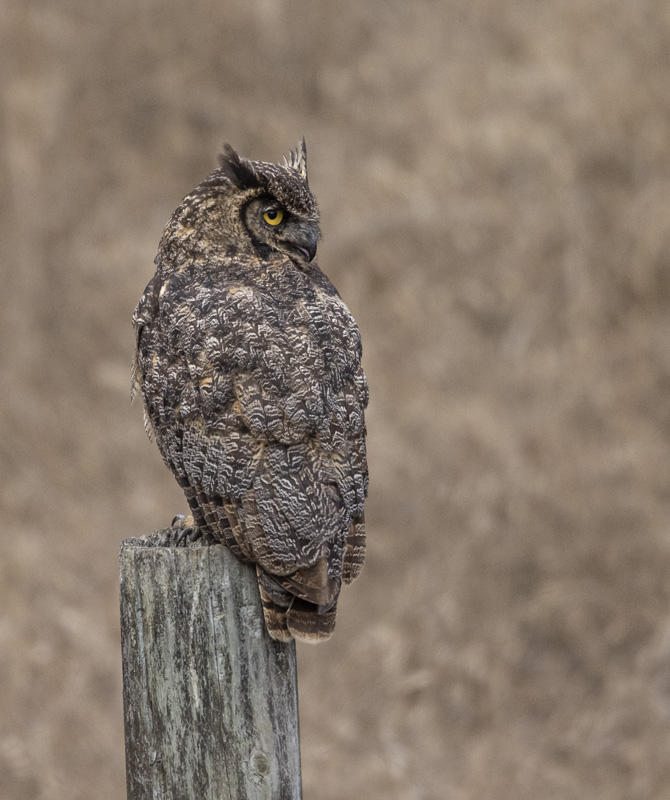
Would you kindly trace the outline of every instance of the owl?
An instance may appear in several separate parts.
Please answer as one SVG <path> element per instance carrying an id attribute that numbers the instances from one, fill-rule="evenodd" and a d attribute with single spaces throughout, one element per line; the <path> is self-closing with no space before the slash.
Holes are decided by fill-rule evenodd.
<path id="1" fill-rule="evenodd" d="M 369 399 L 359 331 L 352 315 L 315 259 L 320 232 L 318 206 L 308 184 L 305 140 L 280 163 L 247 160 L 226 144 L 219 166 L 181 202 L 163 232 L 155 262 L 156 269 L 135 310 L 136 351 L 133 381 L 142 393 L 148 432 L 153 435 L 165 462 L 184 491 L 193 519 L 190 535 L 226 545 L 238 558 L 254 564 L 268 633 L 277 640 L 323 641 L 333 633 L 339 590 L 359 575 L 365 556 L 364 504 L 368 485 L 364 412 Z"/>

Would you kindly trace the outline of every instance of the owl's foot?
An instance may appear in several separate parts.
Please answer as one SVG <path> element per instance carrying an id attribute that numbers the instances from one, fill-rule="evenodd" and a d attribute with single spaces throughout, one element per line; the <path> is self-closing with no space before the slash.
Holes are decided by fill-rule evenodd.
<path id="1" fill-rule="evenodd" d="M 191 515 L 186 516 L 182 514 L 178 514 L 173 517 L 171 524 L 172 528 L 180 529 L 195 527 L 194 517 Z"/>
<path id="2" fill-rule="evenodd" d="M 207 530 L 197 526 L 192 515 L 186 516 L 179 514 L 172 519 L 171 527 L 175 532 L 174 546 L 181 547 L 185 547 L 196 544 L 205 546 L 215 543 L 215 540 Z"/>

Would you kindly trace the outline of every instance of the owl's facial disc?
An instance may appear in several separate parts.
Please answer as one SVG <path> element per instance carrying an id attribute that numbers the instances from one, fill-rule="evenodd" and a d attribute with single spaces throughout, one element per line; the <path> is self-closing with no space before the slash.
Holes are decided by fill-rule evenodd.
<path id="1" fill-rule="evenodd" d="M 309 263 L 313 260 L 316 254 L 319 232 L 318 224 L 287 211 L 272 198 L 260 198 L 250 202 L 247 207 L 245 216 L 248 229 L 256 243 L 284 253 L 294 260 Z"/>

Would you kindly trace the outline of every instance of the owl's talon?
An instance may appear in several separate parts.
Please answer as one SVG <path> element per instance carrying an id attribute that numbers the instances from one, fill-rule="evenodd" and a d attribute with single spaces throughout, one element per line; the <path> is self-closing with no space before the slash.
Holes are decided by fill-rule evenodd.
<path id="1" fill-rule="evenodd" d="M 202 532 L 195 524 L 194 518 L 190 515 L 186 516 L 182 514 L 178 514 L 173 517 L 171 524 L 171 528 L 175 531 L 174 536 L 174 546 L 183 547 L 196 542 L 202 536 Z"/>
<path id="2" fill-rule="evenodd" d="M 196 525 L 193 517 L 177 514 L 172 521 L 171 527 L 173 531 L 172 540 L 173 546 L 180 547 L 185 547 L 196 544 L 203 546 L 219 543 L 218 541 L 206 527 L 200 527 Z"/>
<path id="3" fill-rule="evenodd" d="M 192 526 L 180 528 L 175 541 L 175 545 L 179 547 L 184 547 L 196 542 L 202 535 L 199 529 Z"/>
<path id="4" fill-rule="evenodd" d="M 194 518 L 190 515 L 188 516 L 181 514 L 176 514 L 173 518 L 171 522 L 171 527 L 181 530 L 185 528 L 191 528 L 195 526 Z"/>

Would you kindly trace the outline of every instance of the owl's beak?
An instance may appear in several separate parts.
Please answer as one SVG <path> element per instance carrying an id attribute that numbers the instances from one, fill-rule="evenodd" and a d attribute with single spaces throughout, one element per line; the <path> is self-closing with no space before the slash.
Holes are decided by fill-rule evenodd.
<path id="1" fill-rule="evenodd" d="M 295 239 L 293 243 L 295 247 L 304 257 L 307 262 L 311 262 L 314 258 L 317 250 L 318 236 L 318 232 L 313 231 L 303 230 L 300 238 Z"/>

